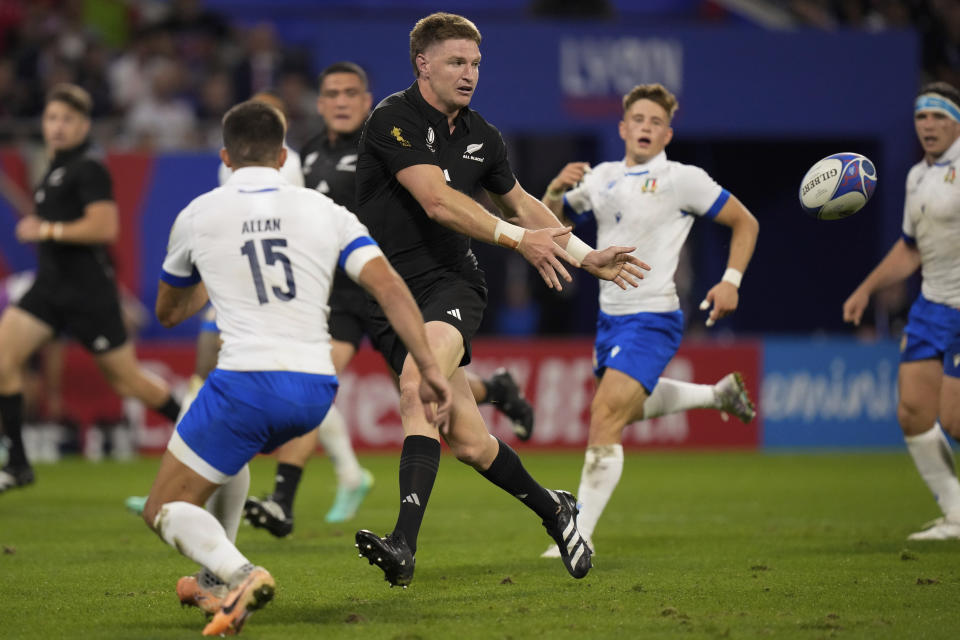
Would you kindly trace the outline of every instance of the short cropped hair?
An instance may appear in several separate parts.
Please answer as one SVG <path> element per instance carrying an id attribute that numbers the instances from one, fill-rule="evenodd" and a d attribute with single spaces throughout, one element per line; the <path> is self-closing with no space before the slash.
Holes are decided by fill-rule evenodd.
<path id="1" fill-rule="evenodd" d="M 455 14 L 437 12 L 419 20 L 410 33 L 410 58 L 416 77 L 420 77 L 416 62 L 417 55 L 423 53 L 433 44 L 453 39 L 459 39 L 472 40 L 479 46 L 481 42 L 481 35 L 475 24 L 466 18 Z"/>
<path id="2" fill-rule="evenodd" d="M 93 102 L 89 93 L 81 87 L 70 83 L 59 83 L 52 87 L 47 94 L 45 104 L 47 105 L 53 102 L 60 102 L 65 104 L 75 111 L 87 118 L 91 117 Z"/>
<path id="3" fill-rule="evenodd" d="M 249 100 L 232 107 L 225 115 L 222 122 L 224 146 L 235 166 L 258 165 L 266 165 L 274 161 L 283 144 L 285 133 L 284 117 L 276 108 L 264 102 L 253 100 Z"/>
<path id="4" fill-rule="evenodd" d="M 368 89 L 369 87 L 367 75 L 364 69 L 359 65 L 353 62 L 347 61 L 339 61 L 328 66 L 319 74 L 318 81 L 318 87 L 322 87 L 326 78 L 330 75 L 341 73 L 349 73 L 358 76 L 364 88 Z"/>
<path id="5" fill-rule="evenodd" d="M 623 111 L 625 115 L 633 104 L 639 100 L 644 99 L 650 100 L 661 106 L 666 112 L 671 121 L 679 106 L 677 99 L 666 87 L 659 83 L 637 85 L 628 93 L 623 97 Z"/>
<path id="6" fill-rule="evenodd" d="M 946 82 L 939 81 L 926 84 L 920 90 L 917 95 L 918 97 L 925 94 L 932 93 L 937 94 L 948 99 L 960 107 L 960 91 L 952 85 Z"/>

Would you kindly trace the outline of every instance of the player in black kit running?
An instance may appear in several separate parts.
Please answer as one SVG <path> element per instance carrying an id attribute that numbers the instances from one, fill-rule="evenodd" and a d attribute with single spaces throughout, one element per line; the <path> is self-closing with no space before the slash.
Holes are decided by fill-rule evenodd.
<path id="1" fill-rule="evenodd" d="M 561 280 L 571 280 L 560 259 L 625 288 L 636 283 L 646 265 L 628 254 L 633 248 L 616 246 L 597 252 L 562 228 L 554 215 L 519 185 L 508 162 L 506 148 L 498 131 L 468 106 L 478 81 L 480 33 L 472 22 L 458 15 L 437 12 L 419 21 L 410 34 L 410 55 L 416 78 L 412 86 L 383 100 L 368 118 L 360 140 L 357 180 L 360 218 L 409 287 L 422 311 L 431 348 L 455 390 L 450 426 L 440 434 L 414 401 L 421 373 L 381 314 L 370 307 L 379 328 L 373 341 L 400 378 L 400 410 L 405 436 L 399 467 L 400 507 L 394 531 L 384 538 L 364 529 L 355 538 L 361 555 L 380 566 L 390 584 L 406 586 L 412 580 L 418 533 L 439 466 L 441 435 L 458 458 L 536 513 L 561 551 L 562 562 L 573 578 L 583 578 L 591 567 L 591 550 L 576 530 L 577 502 L 569 492 L 545 490 L 524 468 L 517 454 L 505 443 L 490 435 L 479 413 L 462 368 L 471 361 L 470 341 L 479 326 L 486 303 L 486 283 L 469 244 L 471 237 L 516 250 L 537 269 L 548 286 L 559 289 Z M 494 217 L 468 195 L 483 188 L 510 222 Z"/>
<path id="2" fill-rule="evenodd" d="M 174 422 L 180 410 L 167 385 L 141 368 L 124 328 L 112 263 L 106 247 L 118 237 L 118 215 L 108 171 L 91 150 L 89 137 L 92 102 L 88 93 L 77 85 L 61 84 L 49 91 L 42 119 L 43 137 L 52 162 L 35 193 L 36 215 L 25 216 L 15 228 L 18 241 L 37 244 L 38 266 L 35 282 L 16 306 L 8 307 L 0 318 L 0 422 L 11 444 L 7 465 L 0 472 L 0 492 L 34 482 L 34 473 L 25 454 L 22 440 L 23 404 L 21 371 L 26 360 L 45 343 L 62 333 L 69 334 L 91 352 L 104 375 L 119 395 L 136 397 Z"/>

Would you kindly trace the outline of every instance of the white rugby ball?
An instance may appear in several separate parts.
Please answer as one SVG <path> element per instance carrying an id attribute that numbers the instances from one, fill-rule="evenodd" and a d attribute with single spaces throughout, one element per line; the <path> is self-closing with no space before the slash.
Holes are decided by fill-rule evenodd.
<path id="1" fill-rule="evenodd" d="M 862 208 L 870 198 L 875 190 L 877 179 L 877 172 L 873 163 L 865 156 L 855 153 L 847 152 L 834 154 L 820 160 L 809 169 L 803 178 L 799 190 L 799 197 L 802 208 L 808 214 L 820 220 L 834 220 L 848 217 Z"/>

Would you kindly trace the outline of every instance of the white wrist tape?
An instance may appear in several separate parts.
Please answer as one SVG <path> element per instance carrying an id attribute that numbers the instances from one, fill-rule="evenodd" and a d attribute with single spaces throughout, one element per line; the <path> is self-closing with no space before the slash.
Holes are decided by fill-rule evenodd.
<path id="1" fill-rule="evenodd" d="M 494 232 L 494 243 L 515 250 L 520 243 L 525 232 L 523 228 L 500 219 L 497 223 Z"/>
<path id="2" fill-rule="evenodd" d="M 742 280 L 743 274 L 742 272 L 736 269 L 732 268 L 727 268 L 722 278 L 722 281 L 728 282 L 739 288 Z"/>
<path id="3" fill-rule="evenodd" d="M 572 233 L 566 247 L 567 253 L 576 260 L 581 263 L 587 254 L 595 250 Z"/>

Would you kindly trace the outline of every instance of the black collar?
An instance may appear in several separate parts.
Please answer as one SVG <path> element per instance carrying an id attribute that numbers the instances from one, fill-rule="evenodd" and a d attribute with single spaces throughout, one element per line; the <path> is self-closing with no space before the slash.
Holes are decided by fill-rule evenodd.
<path id="1" fill-rule="evenodd" d="M 362 126 L 355 131 L 348 134 L 337 134 L 333 142 L 331 144 L 328 134 L 328 129 L 325 125 L 318 135 L 322 145 L 332 151 L 338 151 L 350 148 L 356 149 L 359 143 L 359 139 L 361 135 L 363 127 Z"/>
<path id="2" fill-rule="evenodd" d="M 72 148 L 59 151 L 56 152 L 52 161 L 51 166 L 61 166 L 73 159 L 82 155 L 90 148 L 91 142 L 88 138 L 80 144 Z"/>
<path id="3" fill-rule="evenodd" d="M 437 109 L 428 103 L 422 95 L 416 80 L 404 93 L 419 107 L 425 119 L 429 124 L 433 125 L 446 136 L 449 137 L 449 127 L 447 123 L 447 115 Z M 472 118 L 472 110 L 468 107 L 462 107 L 454 119 L 454 125 L 455 131 L 469 132 Z"/>

